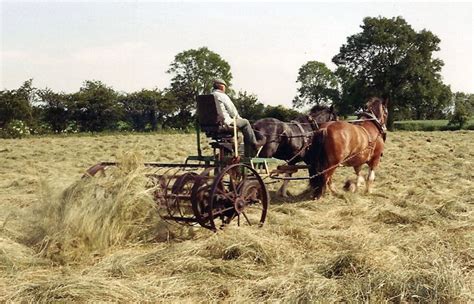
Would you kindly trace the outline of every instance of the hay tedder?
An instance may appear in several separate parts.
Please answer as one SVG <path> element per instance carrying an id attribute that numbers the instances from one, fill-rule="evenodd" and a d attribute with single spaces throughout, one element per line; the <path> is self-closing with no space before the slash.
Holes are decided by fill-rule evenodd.
<path id="1" fill-rule="evenodd" d="M 145 163 L 149 180 L 148 185 L 152 192 L 160 214 L 163 219 L 180 223 L 186 225 L 200 225 L 213 231 L 235 222 L 238 226 L 245 225 L 262 225 L 266 218 L 269 202 L 269 196 L 262 177 L 269 174 L 268 163 L 271 159 L 259 158 L 247 158 L 239 155 L 239 145 L 237 137 L 237 129 L 225 125 L 223 115 L 219 104 L 213 95 L 200 95 L 197 99 L 197 110 L 198 122 L 196 130 L 197 136 L 197 156 L 188 156 L 184 163 Z M 100 172 L 104 174 L 108 167 L 120 165 L 115 162 L 101 162 L 87 170 L 86 176 L 94 176 Z M 213 155 L 209 156 L 202 155 L 200 134 L 201 130 L 211 139 L 210 144 L 213 150 Z"/>

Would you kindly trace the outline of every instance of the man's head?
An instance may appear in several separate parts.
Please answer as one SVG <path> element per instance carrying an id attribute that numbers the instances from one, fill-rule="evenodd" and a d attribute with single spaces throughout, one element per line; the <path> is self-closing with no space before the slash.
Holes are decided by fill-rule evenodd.
<path id="1" fill-rule="evenodd" d="M 222 91 L 225 91 L 225 89 L 227 85 L 225 81 L 221 79 L 217 78 L 219 79 L 214 79 L 213 83 L 213 87 L 214 89 L 218 89 Z"/>

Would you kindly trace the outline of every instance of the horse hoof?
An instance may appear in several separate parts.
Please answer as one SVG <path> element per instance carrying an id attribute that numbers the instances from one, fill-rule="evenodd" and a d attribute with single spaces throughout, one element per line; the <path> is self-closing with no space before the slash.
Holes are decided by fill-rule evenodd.
<path id="1" fill-rule="evenodd" d="M 313 200 L 318 200 L 322 197 L 322 193 L 318 193 L 313 195 Z"/>
<path id="2" fill-rule="evenodd" d="M 346 191 L 350 192 L 355 193 L 357 189 L 357 187 L 353 181 L 349 180 L 347 180 L 344 185 L 343 189 Z"/>

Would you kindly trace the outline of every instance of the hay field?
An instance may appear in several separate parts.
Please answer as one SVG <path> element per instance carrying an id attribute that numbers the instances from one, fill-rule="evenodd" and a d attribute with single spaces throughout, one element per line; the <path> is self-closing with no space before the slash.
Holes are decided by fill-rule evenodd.
<path id="1" fill-rule="evenodd" d="M 373 195 L 345 193 L 337 196 L 326 195 L 321 201 L 311 201 L 304 182 L 294 183 L 290 189 L 296 197 L 287 200 L 273 199 L 265 227 L 231 228 L 215 233 L 201 229 L 184 229 L 164 224 L 156 214 L 150 195 L 144 188 L 146 181 L 139 163 L 143 161 L 181 161 L 188 155 L 195 154 L 194 135 L 124 135 L 33 138 L 20 140 L 0 140 L 0 302 L 179 302 L 184 303 L 231 302 L 322 302 L 465 303 L 474 301 L 474 135 L 471 130 L 455 132 L 397 132 L 389 134 L 384 157 L 376 178 Z M 102 179 L 80 180 L 83 171 L 99 160 L 123 160 L 124 166 Z M 335 177 L 339 189 L 353 172 L 347 168 L 339 168 Z"/>

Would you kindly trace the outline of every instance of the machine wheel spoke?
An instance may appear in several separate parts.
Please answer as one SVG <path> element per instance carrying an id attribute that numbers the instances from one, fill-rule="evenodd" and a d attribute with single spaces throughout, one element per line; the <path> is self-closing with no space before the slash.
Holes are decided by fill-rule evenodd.
<path id="1" fill-rule="evenodd" d="M 242 212 L 242 214 L 246 220 L 250 227 L 251 225 L 252 227 L 252 225 L 249 219 L 245 213 L 246 212 Z"/>

